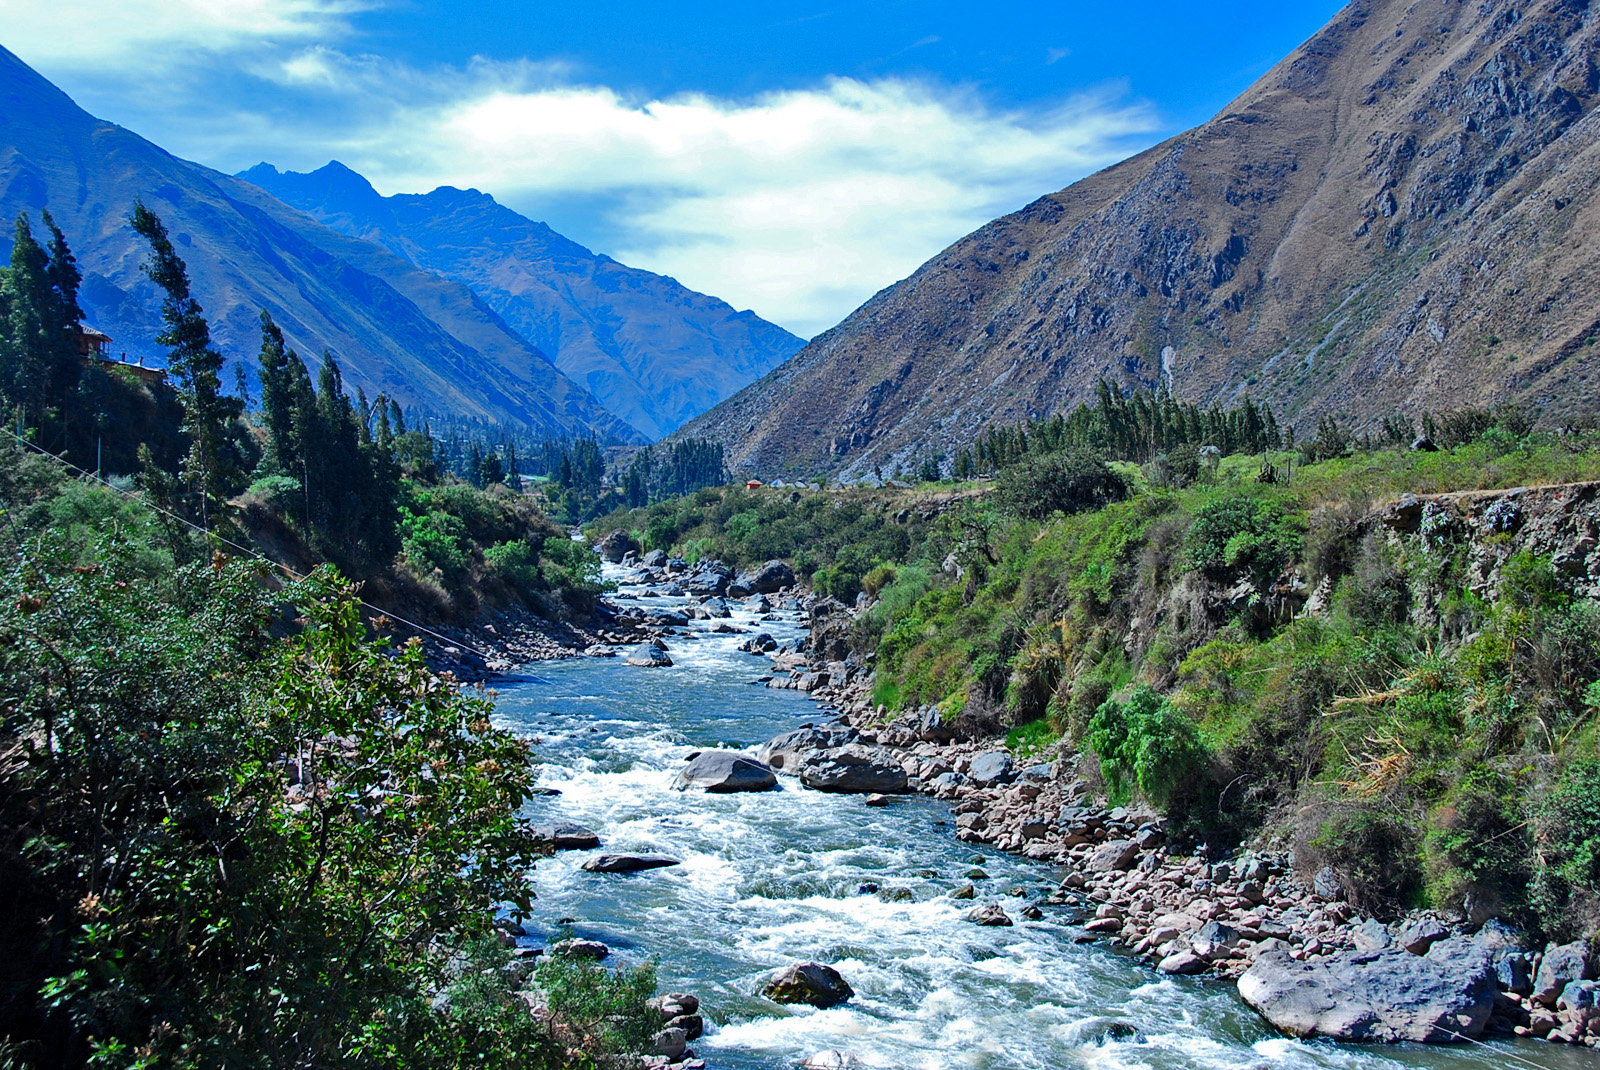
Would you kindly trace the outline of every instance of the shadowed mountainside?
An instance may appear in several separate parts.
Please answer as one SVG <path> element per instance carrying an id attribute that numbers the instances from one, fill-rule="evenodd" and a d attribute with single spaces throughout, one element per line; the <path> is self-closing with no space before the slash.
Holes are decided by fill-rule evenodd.
<path id="1" fill-rule="evenodd" d="M 468 285 L 516 330 L 545 352 L 563 372 L 592 391 L 608 409 L 651 437 L 663 436 L 777 366 L 805 345 L 802 339 L 748 311 L 739 312 L 720 299 L 692 291 L 671 278 L 630 267 L 587 248 L 473 190 L 441 187 L 427 194 L 380 196 L 365 178 L 336 161 L 310 173 L 281 172 L 263 163 L 239 175 L 338 231 L 382 245 L 422 267 Z"/>
<path id="2" fill-rule="evenodd" d="M 836 471 L 849 478 L 955 452 L 988 424 L 1044 415 L 1088 400 L 1101 377 L 1130 387 L 1166 384 L 1183 400 L 1226 402 L 1245 394 L 1269 402 L 1304 434 L 1328 413 L 1365 427 L 1386 416 L 1524 398 L 1558 421 L 1593 404 L 1600 245 L 1586 238 L 1600 223 L 1600 92 L 1595 11 L 1584 1 L 1357 0 L 1211 121 L 979 229 L 874 298 L 783 366 L 682 430 L 724 442 L 734 467 L 760 474 Z"/>
<path id="3" fill-rule="evenodd" d="M 118 353 L 158 359 L 159 295 L 139 269 L 147 251 L 126 221 L 139 199 L 163 218 L 188 266 L 194 291 L 209 317 L 216 340 L 230 360 L 252 362 L 260 344 L 258 314 L 266 308 L 312 365 L 324 346 L 334 351 L 350 382 L 419 410 L 531 427 L 538 433 L 595 436 L 620 443 L 642 441 L 639 432 L 605 410 L 589 392 L 572 382 L 467 287 L 417 267 L 389 250 L 326 228 L 253 185 L 177 158 L 125 129 L 96 119 L 13 55 L 0 47 L 0 216 L 8 221 L 26 209 L 38 228 L 38 211 L 47 207 L 61 226 L 85 273 L 82 302 L 91 322 L 113 336 Z"/>

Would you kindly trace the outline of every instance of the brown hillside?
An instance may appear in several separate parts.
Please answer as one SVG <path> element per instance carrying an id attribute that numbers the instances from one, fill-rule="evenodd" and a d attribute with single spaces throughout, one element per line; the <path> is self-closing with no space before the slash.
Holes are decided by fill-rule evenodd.
<path id="1" fill-rule="evenodd" d="M 1539 0 L 1535 3 L 1374 0 L 1354 3 L 1210 122 L 979 229 L 877 296 L 786 364 L 679 432 L 721 439 L 736 466 L 760 473 L 836 470 L 848 477 L 892 469 L 968 443 L 983 426 L 1047 413 L 1088 399 L 1101 376 L 1132 386 L 1167 382 L 1179 397 L 1209 403 L 1248 393 L 1269 401 L 1304 433 L 1329 412 L 1364 426 L 1386 416 L 1525 397 L 1555 420 L 1592 409 L 1594 355 L 1600 352 L 1599 130 L 1596 10 L 1581 0 Z"/>

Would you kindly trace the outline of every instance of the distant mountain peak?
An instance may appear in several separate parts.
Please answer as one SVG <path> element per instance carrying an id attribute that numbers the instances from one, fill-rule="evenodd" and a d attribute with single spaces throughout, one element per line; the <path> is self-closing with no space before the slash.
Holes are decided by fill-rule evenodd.
<path id="1" fill-rule="evenodd" d="M 749 312 L 735 312 L 725 301 L 689 290 L 674 279 L 630 267 L 561 235 L 545 223 L 529 219 L 477 189 L 442 185 L 425 194 L 378 195 L 364 177 L 332 163 L 306 175 L 261 165 L 239 175 L 335 229 L 379 243 L 425 268 L 470 286 L 513 327 L 551 357 L 558 368 L 596 394 L 611 411 L 654 438 L 666 434 L 775 367 L 801 347 L 803 340 Z"/>
<path id="2" fill-rule="evenodd" d="M 731 463 L 757 474 L 840 472 L 846 478 L 952 456 L 989 426 L 1045 416 L 1091 400 L 1102 378 L 1125 388 L 1167 386 L 1183 401 L 1232 403 L 1246 394 L 1305 434 L 1329 416 L 1357 432 L 1384 421 L 1522 398 L 1556 419 L 1593 414 L 1600 331 L 1600 249 L 1590 225 L 1600 208 L 1600 20 L 1588 5 L 1567 0 L 1360 0 L 1347 7 L 1212 120 L 977 230 L 873 298 L 779 369 L 682 430 L 724 442 Z"/>
<path id="3" fill-rule="evenodd" d="M 162 216 L 185 258 L 196 297 L 203 305 L 217 343 L 228 359 L 249 367 L 260 345 L 259 313 L 269 311 L 298 350 L 312 357 L 326 346 L 338 356 L 350 385 L 385 394 L 408 408 L 488 424 L 522 425 L 537 434 L 596 437 L 613 442 L 641 442 L 640 433 L 604 409 L 589 391 L 565 376 L 467 286 L 423 269 L 393 251 L 323 225 L 265 193 L 261 187 L 178 158 L 130 132 L 95 118 L 9 52 L 0 47 L 0 219 L 48 207 L 63 229 L 85 275 L 80 296 L 90 320 L 115 339 L 115 350 L 132 358 L 159 357 L 159 295 L 139 268 L 147 252 L 126 221 L 133 204 L 141 198 Z M 317 171 L 314 180 L 360 211 L 387 205 L 362 177 L 338 163 Z M 270 182 L 277 170 L 266 163 L 250 170 Z M 9 227 L 0 233 L 0 256 L 9 248 Z"/>

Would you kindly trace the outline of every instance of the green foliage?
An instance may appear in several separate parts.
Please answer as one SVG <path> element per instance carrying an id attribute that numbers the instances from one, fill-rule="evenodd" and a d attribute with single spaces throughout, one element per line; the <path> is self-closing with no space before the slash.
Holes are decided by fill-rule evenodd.
<path id="1" fill-rule="evenodd" d="M 1101 458 L 1086 450 L 1074 449 L 1031 458 L 1003 469 L 998 480 L 997 500 L 1004 509 L 1021 518 L 1039 520 L 1056 513 L 1070 514 L 1100 507 L 1108 503 L 1125 499 L 1129 492 L 1127 481 L 1108 467 Z"/>
<path id="2" fill-rule="evenodd" d="M 1007 749 L 1018 756 L 1025 758 L 1041 751 L 1050 746 L 1060 739 L 1061 734 L 1049 718 L 1039 718 L 1013 728 L 1006 733 L 1005 742 Z"/>
<path id="3" fill-rule="evenodd" d="M 645 1004 L 656 994 L 657 981 L 653 962 L 631 969 L 622 965 L 610 971 L 589 961 L 556 958 L 541 963 L 533 981 L 544 994 L 549 1009 L 576 1030 L 582 1038 L 580 1052 L 591 1058 L 631 1054 L 649 1050 L 651 1038 L 657 1027 L 655 1018 Z"/>
<path id="4" fill-rule="evenodd" d="M 1102 773 L 1115 799 L 1126 801 L 1131 784 L 1159 805 L 1171 805 L 1205 776 L 1208 755 L 1195 722 L 1147 686 L 1136 687 L 1126 702 L 1109 699 L 1096 710 L 1088 725 L 1088 744 L 1100 757 Z"/>
<path id="5" fill-rule="evenodd" d="M 498 576 L 517 587 L 534 588 L 541 578 L 538 566 L 538 553 L 525 539 L 518 539 L 493 545 L 484 551 L 485 561 Z"/>
<path id="6" fill-rule="evenodd" d="M 1301 544 L 1301 527 L 1278 504 L 1245 494 L 1236 494 L 1206 502 L 1196 513 L 1184 540 L 1191 566 L 1220 579 L 1235 576 L 1246 576 L 1260 589 L 1266 589 L 1278 575 L 1298 554 Z"/>
<path id="7" fill-rule="evenodd" d="M 470 562 L 467 526 L 461 518 L 445 511 L 431 511 L 418 514 L 402 507 L 401 514 L 402 550 L 405 559 L 412 569 L 424 575 L 436 571 L 446 578 L 458 576 L 466 571 Z"/>
<path id="8" fill-rule="evenodd" d="M 524 742 L 489 725 L 486 703 L 439 684 L 414 644 L 392 657 L 366 640 L 350 590 L 326 573 L 283 594 L 268 594 L 253 566 L 193 566 L 152 581 L 124 541 L 105 541 L 93 566 L 53 534 L 12 557 L 0 611 L 0 685 L 7 697 L 2 730 L 14 759 L 3 772 L 5 947 L 55 947 L 48 959 L 26 951 L 23 968 L 39 971 L 31 987 L 9 988 L 3 1010 L 9 1036 L 32 1039 L 36 1065 L 77 1064 L 91 1048 L 140 1052 L 163 1065 L 383 1065 L 374 1057 L 398 1031 L 409 1041 L 461 1027 L 426 1006 L 441 966 L 429 947 L 486 933 L 498 903 L 523 903 L 536 846 L 515 814 L 532 781 Z M 285 596 L 298 604 L 305 625 L 291 641 L 273 640 L 270 627 Z"/>

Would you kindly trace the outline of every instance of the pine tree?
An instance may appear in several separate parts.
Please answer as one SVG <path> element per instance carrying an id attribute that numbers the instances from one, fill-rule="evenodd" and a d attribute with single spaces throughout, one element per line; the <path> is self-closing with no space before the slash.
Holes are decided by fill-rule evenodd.
<path id="1" fill-rule="evenodd" d="M 163 222 L 141 203 L 136 204 L 130 223 L 150 247 L 150 256 L 143 268 L 146 273 L 165 293 L 162 309 L 164 328 L 155 340 L 168 348 L 168 368 L 177 388 L 184 410 L 183 428 L 191 443 L 182 467 L 184 480 L 198 493 L 202 524 L 208 526 L 211 507 L 225 498 L 224 441 L 226 425 L 243 411 L 237 399 L 229 398 L 222 393 L 220 374 L 224 359 L 213 347 L 204 311 L 192 295 L 185 263 L 176 253 Z"/>

